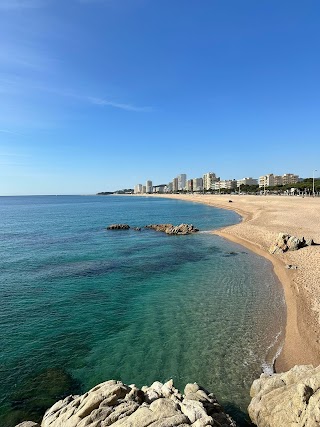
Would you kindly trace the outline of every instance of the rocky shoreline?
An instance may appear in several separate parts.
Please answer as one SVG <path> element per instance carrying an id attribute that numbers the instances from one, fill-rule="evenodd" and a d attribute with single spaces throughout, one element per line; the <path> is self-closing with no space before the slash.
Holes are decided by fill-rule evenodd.
<path id="1" fill-rule="evenodd" d="M 183 223 L 179 225 L 167 224 L 150 224 L 145 226 L 144 228 L 154 230 L 159 232 L 163 232 L 169 235 L 186 235 L 198 232 L 200 230 L 196 228 L 191 224 L 185 224 Z M 127 224 L 112 224 L 107 227 L 107 230 L 129 230 L 131 227 Z M 141 227 L 133 227 L 132 229 L 137 231 L 141 231 Z"/>
<path id="2" fill-rule="evenodd" d="M 173 385 L 172 379 L 165 383 L 155 382 L 149 387 L 145 386 L 140 389 L 133 385 L 127 385 L 119 381 L 109 380 L 96 386 L 86 393 L 80 396 L 69 396 L 59 401 L 46 411 L 41 423 L 41 427 L 104 427 L 108 426 L 135 427 L 173 427 L 177 426 L 184 427 L 188 426 L 199 427 L 211 426 L 220 427 L 236 427 L 236 423 L 223 409 L 213 394 L 208 392 L 195 383 L 186 385 L 183 396 Z M 39 427 L 40 425 L 31 421 L 19 423 L 16 427 Z"/>
<path id="3" fill-rule="evenodd" d="M 204 427 L 208 426 L 221 427 L 237 427 L 236 422 L 226 413 L 213 394 L 207 391 L 195 383 L 187 384 L 182 395 L 173 385 L 173 380 L 164 383 L 156 381 L 149 387 L 145 386 L 140 389 L 134 385 L 126 385 L 120 381 L 110 380 L 96 386 L 83 395 L 69 396 L 55 403 L 51 408 L 47 410 L 40 424 L 30 421 L 20 423 L 15 427 L 104 427 L 108 426 L 121 427 Z M 318 427 L 320 423 L 320 366 L 315 368 L 311 365 L 296 366 L 285 373 L 268 375 L 264 373 L 251 386 L 250 394 L 252 399 L 248 409 L 249 416 L 254 424 L 259 427 Z"/>

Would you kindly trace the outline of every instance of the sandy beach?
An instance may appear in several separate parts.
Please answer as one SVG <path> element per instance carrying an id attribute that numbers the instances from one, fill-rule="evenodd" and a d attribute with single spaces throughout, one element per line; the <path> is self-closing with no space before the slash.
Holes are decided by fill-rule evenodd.
<path id="1" fill-rule="evenodd" d="M 207 204 L 215 207 L 234 210 L 241 215 L 244 220 L 240 223 L 214 232 L 214 233 L 240 244 L 266 258 L 272 262 L 275 273 L 283 285 L 287 307 L 287 319 L 285 341 L 282 351 L 276 362 L 276 372 L 285 371 L 297 364 L 312 364 L 316 366 L 320 364 L 320 245 L 311 246 L 295 251 L 282 254 L 272 255 L 268 251 L 278 234 L 282 232 L 300 237 L 313 238 L 316 244 L 320 244 L 320 198 L 305 198 L 285 196 L 206 195 L 161 195 L 165 197 Z M 285 268 L 288 263 L 297 266 L 297 270 L 289 270 Z"/>

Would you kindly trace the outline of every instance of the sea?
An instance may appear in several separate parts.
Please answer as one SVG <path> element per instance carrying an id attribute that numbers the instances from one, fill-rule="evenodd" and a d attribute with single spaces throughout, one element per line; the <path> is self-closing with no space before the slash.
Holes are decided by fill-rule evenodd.
<path id="1" fill-rule="evenodd" d="M 0 197 L 0 427 L 12 427 L 24 420 L 40 421 L 47 407 L 69 394 L 81 394 L 100 382 L 112 379 L 139 386 L 150 385 L 156 380 L 164 382 L 172 378 L 175 386 L 182 390 L 187 383 L 196 382 L 214 394 L 241 426 L 249 425 L 246 409 L 250 401 L 249 392 L 252 381 L 263 372 L 271 373 L 275 359 L 280 352 L 283 341 L 286 311 L 283 291 L 270 262 L 239 245 L 212 234 L 211 230 L 238 223 L 242 220 L 235 212 L 190 202 L 152 197 L 113 196 L 48 196 Z M 143 227 L 153 223 L 191 224 L 200 229 L 199 233 L 185 236 L 170 236 Z M 142 230 L 106 230 L 111 223 L 125 223 Z"/>

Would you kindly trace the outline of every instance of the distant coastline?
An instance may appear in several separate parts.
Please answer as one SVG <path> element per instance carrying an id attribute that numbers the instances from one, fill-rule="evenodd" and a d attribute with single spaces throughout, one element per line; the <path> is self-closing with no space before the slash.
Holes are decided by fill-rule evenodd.
<path id="1" fill-rule="evenodd" d="M 319 330 L 320 308 L 320 293 L 318 286 L 320 279 L 320 267 L 318 262 L 320 251 L 320 246 L 314 246 L 297 251 L 278 255 L 272 255 L 267 251 L 279 232 L 285 232 L 312 238 L 318 243 L 320 242 L 320 231 L 318 227 L 320 220 L 320 199 L 271 196 L 232 196 L 233 203 L 229 203 L 230 195 L 185 195 L 179 194 L 169 195 L 153 195 L 155 196 L 176 199 L 206 204 L 214 207 L 232 210 L 238 213 L 244 219 L 241 223 L 218 230 L 214 230 L 213 233 L 242 245 L 272 262 L 275 273 L 284 287 L 287 310 L 287 319 L 285 341 L 282 351 L 276 361 L 276 371 L 285 371 L 297 364 L 312 364 L 316 366 L 320 364 L 320 337 Z M 293 264 L 298 266 L 297 270 L 292 271 L 285 268 L 286 264 Z"/>

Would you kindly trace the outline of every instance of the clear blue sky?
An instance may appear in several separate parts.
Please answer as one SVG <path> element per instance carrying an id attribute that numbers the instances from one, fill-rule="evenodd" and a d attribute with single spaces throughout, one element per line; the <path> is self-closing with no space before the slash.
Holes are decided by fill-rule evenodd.
<path id="1" fill-rule="evenodd" d="M 320 168 L 320 0 L 4 0 L 0 1 L 0 195 L 39 194 L 68 194 L 91 193 L 128 187 L 152 178 L 154 183 L 166 183 L 179 173 L 187 173 L 188 177 L 197 177 L 212 170 L 224 179 L 292 172 L 304 177 L 312 176 L 312 171 Z"/>

